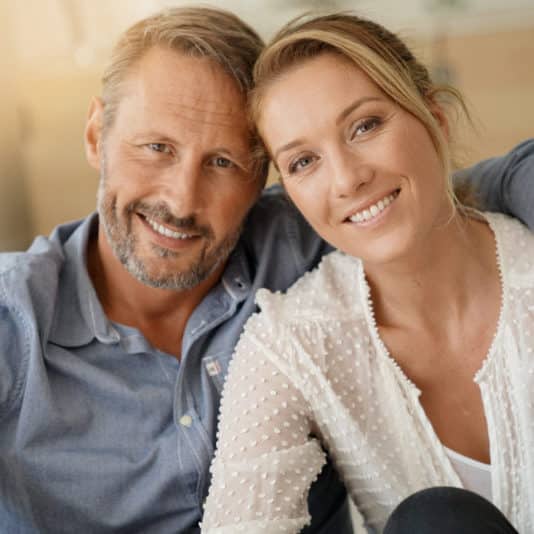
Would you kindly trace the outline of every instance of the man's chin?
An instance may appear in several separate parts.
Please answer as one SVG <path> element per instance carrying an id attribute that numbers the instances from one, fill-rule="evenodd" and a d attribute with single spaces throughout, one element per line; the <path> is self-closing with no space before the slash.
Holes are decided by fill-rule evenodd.
<path id="1" fill-rule="evenodd" d="M 225 264 L 239 237 L 239 231 L 228 237 L 216 246 L 204 248 L 195 255 L 192 250 L 187 254 L 177 254 L 172 251 L 167 254 L 162 254 L 160 250 L 154 248 L 153 243 L 149 246 L 141 246 L 139 238 L 131 242 L 130 247 L 122 249 L 123 255 L 118 254 L 120 249 L 115 249 L 115 253 L 119 258 L 124 268 L 136 279 L 141 283 L 150 287 L 178 291 L 191 290 L 212 276 L 221 266 Z"/>
<path id="2" fill-rule="evenodd" d="M 217 267 L 217 264 L 208 268 L 199 265 L 195 266 L 190 266 L 185 269 L 177 266 L 174 268 L 171 267 L 164 270 L 160 268 L 156 269 L 152 269 L 144 263 L 130 260 L 124 264 L 127 271 L 138 281 L 143 284 L 152 288 L 179 291 L 183 291 L 192 289 L 198 285 L 211 275 Z"/>

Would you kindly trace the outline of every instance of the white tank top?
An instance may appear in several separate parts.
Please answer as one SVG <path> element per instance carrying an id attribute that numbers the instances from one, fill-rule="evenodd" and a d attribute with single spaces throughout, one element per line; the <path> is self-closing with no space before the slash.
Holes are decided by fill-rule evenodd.
<path id="1" fill-rule="evenodd" d="M 451 462 L 454 469 L 458 475 L 465 489 L 472 491 L 482 496 L 492 502 L 491 475 L 491 465 L 480 462 L 444 447 L 447 455 Z"/>

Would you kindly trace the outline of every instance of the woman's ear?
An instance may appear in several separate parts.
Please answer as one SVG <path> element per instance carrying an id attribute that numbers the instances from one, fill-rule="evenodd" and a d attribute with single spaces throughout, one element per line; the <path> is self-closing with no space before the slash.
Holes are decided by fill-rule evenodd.
<path id="1" fill-rule="evenodd" d="M 101 154 L 103 115 L 103 103 L 101 99 L 97 97 L 94 97 L 91 102 L 88 114 L 84 137 L 86 157 L 90 165 L 100 171 Z"/>
<path id="2" fill-rule="evenodd" d="M 443 134 L 446 140 L 449 141 L 450 130 L 449 127 L 449 122 L 446 114 L 441 106 L 434 102 L 430 103 L 430 110 L 432 114 L 435 118 L 438 123 Z"/>

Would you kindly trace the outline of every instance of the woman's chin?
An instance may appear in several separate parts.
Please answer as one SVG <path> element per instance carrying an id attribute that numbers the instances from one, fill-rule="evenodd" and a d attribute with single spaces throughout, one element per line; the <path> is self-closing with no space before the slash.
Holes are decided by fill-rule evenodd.
<path id="1" fill-rule="evenodd" d="M 411 254 L 415 253 L 415 235 L 410 231 L 403 231 L 399 227 L 397 231 L 389 232 L 384 235 L 370 239 L 365 244 L 361 238 L 357 243 L 344 243 L 332 244 L 337 248 L 347 254 L 362 260 L 364 264 L 375 265 L 388 265 L 397 261 L 401 261 Z"/>

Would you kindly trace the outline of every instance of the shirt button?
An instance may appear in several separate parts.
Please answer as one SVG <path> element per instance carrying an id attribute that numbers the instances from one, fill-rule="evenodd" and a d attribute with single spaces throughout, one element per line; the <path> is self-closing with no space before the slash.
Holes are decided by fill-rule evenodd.
<path id="1" fill-rule="evenodd" d="M 190 415 L 183 415 L 180 419 L 179 421 L 181 425 L 186 427 L 190 427 L 192 423 L 192 419 Z"/>

